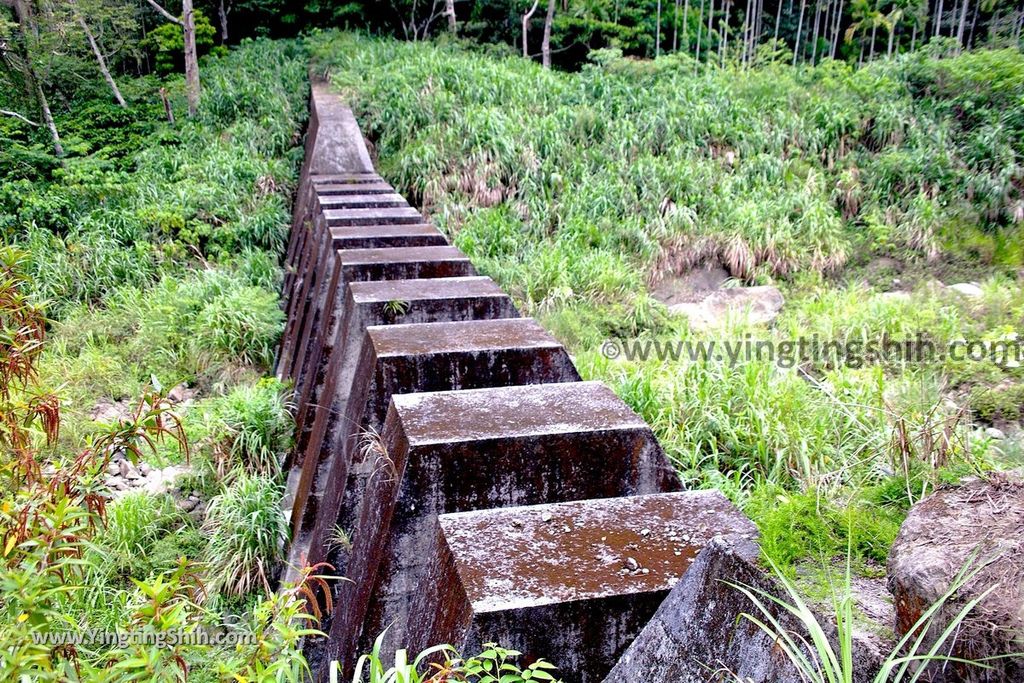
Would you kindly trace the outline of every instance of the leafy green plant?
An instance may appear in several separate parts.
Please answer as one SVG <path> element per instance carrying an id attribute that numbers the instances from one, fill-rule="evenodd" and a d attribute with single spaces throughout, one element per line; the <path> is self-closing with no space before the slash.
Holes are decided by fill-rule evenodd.
<path id="1" fill-rule="evenodd" d="M 854 609 L 851 594 L 851 569 L 848 561 L 843 585 L 834 589 L 832 595 L 832 607 L 834 618 L 835 638 L 831 637 L 825 625 L 801 597 L 796 589 L 779 569 L 773 565 L 778 580 L 785 589 L 786 595 L 783 599 L 757 587 L 726 582 L 750 599 L 757 611 L 742 615 L 774 640 L 777 645 L 805 679 L 814 683 L 851 683 L 854 679 Z M 886 655 L 873 681 L 877 683 L 891 683 L 916 682 L 924 676 L 930 662 L 952 662 L 987 669 L 985 661 L 972 661 L 944 655 L 944 646 L 954 638 L 959 627 L 975 607 L 997 587 L 991 587 L 972 599 L 945 625 L 934 624 L 937 614 L 981 569 L 969 564 L 956 575 L 949 588 L 900 639 L 891 652 Z M 776 615 L 780 608 L 794 619 L 806 633 L 804 637 L 785 628 Z M 942 626 L 933 643 L 927 643 L 928 634 L 935 626 Z"/>
<path id="2" fill-rule="evenodd" d="M 275 379 L 263 379 L 255 385 L 240 385 L 215 403 L 214 408 L 216 430 L 220 439 L 214 448 L 219 452 L 219 468 L 224 472 L 237 465 L 250 474 L 274 475 L 279 471 L 281 458 L 290 446 L 294 424 L 287 401 L 288 393 L 283 385 Z"/>
<path id="3" fill-rule="evenodd" d="M 386 630 L 376 638 L 371 652 L 360 656 L 355 668 L 352 683 L 524 683 L 529 680 L 557 682 L 552 672 L 557 668 L 542 658 L 522 669 L 513 662 L 523 653 L 501 647 L 494 643 L 486 643 L 482 652 L 475 656 L 462 659 L 450 645 L 442 645 L 429 648 L 420 653 L 410 662 L 406 650 L 400 649 L 395 654 L 393 663 L 385 662 L 380 655 Z M 336 679 L 336 671 L 331 671 L 332 680 Z"/>
<path id="4" fill-rule="evenodd" d="M 283 314 L 278 305 L 276 296 L 263 289 L 251 287 L 229 292 L 212 300 L 201 309 L 197 317 L 194 344 L 197 351 L 212 353 L 222 358 L 233 358 L 247 364 L 269 366 L 273 359 L 274 350 L 283 326 Z"/>

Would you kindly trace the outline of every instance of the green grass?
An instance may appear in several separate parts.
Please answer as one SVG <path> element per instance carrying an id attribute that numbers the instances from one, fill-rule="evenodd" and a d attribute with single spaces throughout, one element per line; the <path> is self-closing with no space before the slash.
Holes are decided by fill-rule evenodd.
<path id="1" fill-rule="evenodd" d="M 219 663 L 252 676 L 261 668 L 299 669 L 297 605 L 263 604 L 240 610 L 266 589 L 287 528 L 280 511 L 278 459 L 291 442 L 286 387 L 266 379 L 283 322 L 278 294 L 281 278 L 280 258 L 290 225 L 289 205 L 301 160 L 301 128 L 307 113 L 307 55 L 302 42 L 259 40 L 203 60 L 204 100 L 196 119 L 180 116 L 173 126 L 162 121 L 157 88 L 166 85 L 180 114 L 183 110 L 180 80 L 122 79 L 122 87 L 132 106 L 127 112 L 88 102 L 74 102 L 56 112 L 70 152 L 62 164 L 16 149 L 0 163 L 0 228 L 6 240 L 27 252 L 34 299 L 45 302 L 50 323 L 39 371 L 39 389 L 61 395 L 61 436 L 44 454 L 60 461 L 72 457 L 104 429 L 91 418 L 98 405 L 130 410 L 147 388 L 188 387 L 188 402 L 175 406 L 189 440 L 191 473 L 179 482 L 184 495 L 194 490 L 212 502 L 202 528 L 170 496 L 130 493 L 108 504 L 105 523 L 98 518 L 82 558 L 83 575 L 64 577 L 62 590 L 38 600 L 31 591 L 41 579 L 26 567 L 0 567 L 0 580 L 24 600 L 9 599 L 10 619 L 0 621 L 6 642 L 30 642 L 28 630 L 43 628 L 70 630 L 191 629 L 221 625 L 232 611 L 240 627 L 264 634 L 254 651 L 185 645 L 160 651 L 83 648 L 74 664 L 43 651 L 31 667 L 33 680 L 64 680 L 61 667 L 81 666 L 83 678 L 113 666 L 146 669 L 145 678 L 160 677 L 187 661 L 196 680 L 220 680 Z M 186 464 L 186 453 L 168 439 L 146 458 L 151 465 Z M 19 611 L 61 615 L 40 627 L 15 621 Z M 157 618 L 147 618 L 146 608 L 169 601 Z M 207 600 L 196 605 L 199 583 Z M 266 474 L 252 478 L 235 470 Z"/>
<path id="2" fill-rule="evenodd" d="M 242 475 L 227 485 L 223 493 L 211 501 L 204 529 L 208 535 L 208 544 L 204 553 L 204 558 L 209 567 L 210 588 L 212 596 L 241 597 L 255 591 L 270 592 L 270 584 L 288 534 L 288 524 L 281 507 L 282 489 L 273 478 Z"/>

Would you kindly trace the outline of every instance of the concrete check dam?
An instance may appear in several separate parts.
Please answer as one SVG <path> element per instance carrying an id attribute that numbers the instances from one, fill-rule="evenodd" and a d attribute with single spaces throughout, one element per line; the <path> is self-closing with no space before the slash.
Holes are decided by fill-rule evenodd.
<path id="1" fill-rule="evenodd" d="M 733 538 L 748 561 L 757 529 L 718 491 L 686 491 L 648 425 L 601 382 L 582 381 L 566 349 L 534 320 L 523 317 L 494 280 L 477 274 L 472 263 L 375 171 L 353 114 L 323 85 L 313 87 L 305 160 L 295 202 L 284 289 L 287 320 L 277 363 L 277 376 L 294 384 L 297 443 L 286 464 L 292 535 L 286 579 L 300 567 L 326 561 L 333 569 L 333 608 L 319 625 L 328 635 L 306 644 L 315 680 L 327 681 L 332 660 L 350 680 L 356 660 L 385 631 L 384 654 L 447 643 L 468 655 L 490 641 L 523 652 L 525 661 L 548 659 L 566 683 L 633 680 L 620 659 L 645 628 L 666 621 L 655 612 L 716 536 Z M 723 630 L 715 658 L 742 657 Z M 649 662 L 643 665 L 649 680 L 664 680 Z M 697 652 L 680 645 L 668 660 Z"/>

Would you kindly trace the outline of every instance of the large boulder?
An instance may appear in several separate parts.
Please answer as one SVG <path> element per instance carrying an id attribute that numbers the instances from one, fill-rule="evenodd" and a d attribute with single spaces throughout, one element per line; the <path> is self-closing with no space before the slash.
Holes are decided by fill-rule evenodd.
<path id="1" fill-rule="evenodd" d="M 756 588 L 788 601 L 785 591 L 755 563 L 759 548 L 753 542 L 734 536 L 713 538 L 699 555 L 659 608 L 653 618 L 625 652 L 603 683 L 635 683 L 639 681 L 662 681 L 674 683 L 702 683 L 720 680 L 739 680 L 745 683 L 801 683 L 804 678 L 775 640 L 742 615 L 751 614 L 761 618 L 756 606 L 731 583 Z M 871 681 L 879 665 L 876 653 L 855 644 L 855 682 Z M 776 604 L 769 609 L 786 630 L 798 637 L 806 638 L 806 633 L 799 622 Z M 827 619 L 820 619 L 829 633 Z"/>
<path id="2" fill-rule="evenodd" d="M 699 302 L 675 304 L 669 307 L 670 312 L 687 316 L 693 328 L 703 330 L 719 327 L 728 320 L 741 319 L 753 324 L 770 324 L 777 318 L 784 304 L 783 296 L 779 289 L 773 286 L 757 286 L 718 289 Z"/>
<path id="3" fill-rule="evenodd" d="M 960 626 L 951 648 L 946 643 L 945 652 L 971 661 L 995 655 L 1024 652 L 1024 477 L 1012 474 L 999 474 L 986 479 L 970 478 L 959 485 L 939 490 L 912 509 L 891 549 L 888 562 L 889 587 L 895 599 L 897 635 L 905 634 L 929 607 L 947 592 L 959 571 L 969 563 L 981 571 L 941 607 L 925 641 L 930 645 L 969 601 L 994 586 L 994 590 L 972 612 Z M 933 662 L 923 681 L 1024 681 L 1024 657 L 990 662 L 992 669 Z"/>

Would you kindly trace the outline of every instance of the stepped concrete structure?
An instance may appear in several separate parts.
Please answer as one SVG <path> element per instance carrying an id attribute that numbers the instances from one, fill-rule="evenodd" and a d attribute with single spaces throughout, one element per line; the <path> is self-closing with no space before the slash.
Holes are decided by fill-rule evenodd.
<path id="1" fill-rule="evenodd" d="M 387 627 L 389 644 L 404 644 L 412 601 L 421 583 L 428 580 L 429 559 L 437 552 L 435 526 L 439 514 L 506 506 L 641 494 L 681 488 L 679 481 L 649 427 L 604 385 L 593 381 L 568 384 L 541 384 L 472 390 L 395 395 L 382 434 L 382 451 L 388 455 L 388 472 L 370 476 L 353 529 L 353 548 L 347 574 L 352 581 L 341 587 L 339 609 L 343 616 L 333 622 L 332 643 L 339 643 L 334 657 L 353 658 L 361 631 L 363 647 Z"/>
<path id="2" fill-rule="evenodd" d="M 565 683 L 599 682 L 609 673 L 710 538 L 721 534 L 750 539 L 755 527 L 719 493 L 681 491 L 681 483 L 649 427 L 603 383 L 582 381 L 567 350 L 531 318 L 523 318 L 495 282 L 476 273 L 470 261 L 376 172 L 352 113 L 321 84 L 313 87 L 305 161 L 296 197 L 283 290 L 287 320 L 277 362 L 277 376 L 295 383 L 296 447 L 285 462 L 289 485 L 285 502 L 293 527 L 285 582 L 302 566 L 327 560 L 335 577 L 333 608 L 319 624 L 328 637 L 308 640 L 307 649 L 315 679 L 324 683 L 340 670 L 350 675 L 359 652 L 390 624 L 382 655 L 447 642 L 467 651 L 493 640 L 556 664 Z"/>
<path id="3" fill-rule="evenodd" d="M 756 538 L 756 528 L 717 491 L 691 491 L 478 511 L 440 516 L 437 548 L 407 620 L 414 627 L 406 640 L 414 650 L 425 643 L 452 643 L 459 651 L 478 652 L 489 641 L 521 651 L 528 659 L 545 658 L 557 665 L 565 681 L 599 683 L 655 613 L 660 604 L 707 543 L 720 533 Z"/>

